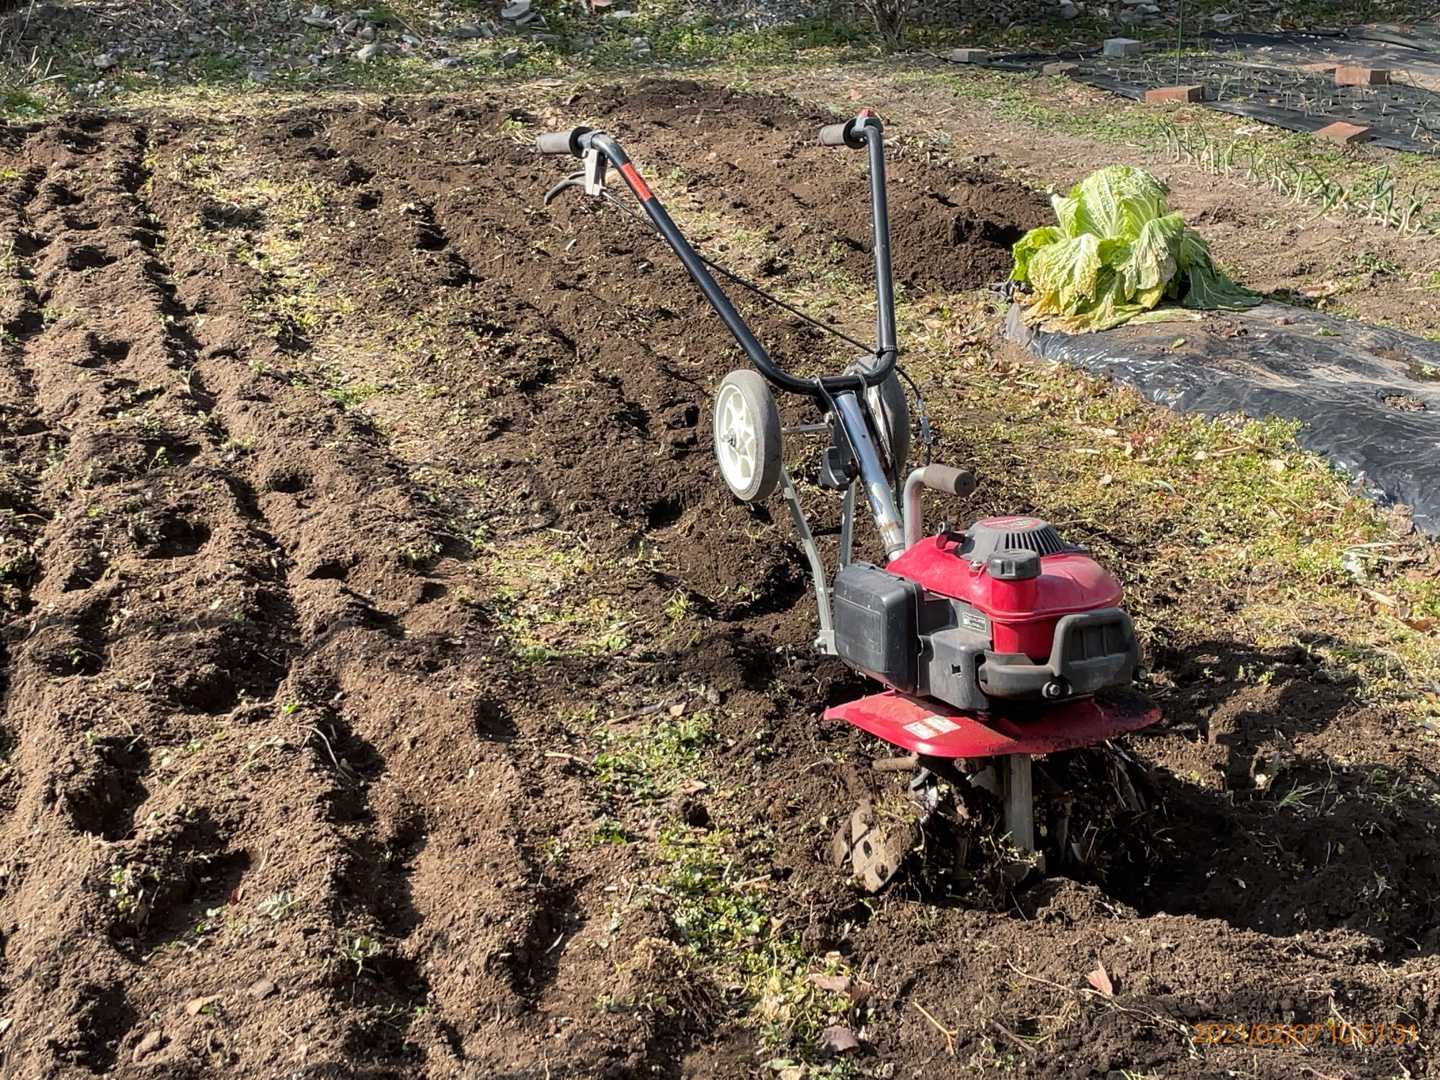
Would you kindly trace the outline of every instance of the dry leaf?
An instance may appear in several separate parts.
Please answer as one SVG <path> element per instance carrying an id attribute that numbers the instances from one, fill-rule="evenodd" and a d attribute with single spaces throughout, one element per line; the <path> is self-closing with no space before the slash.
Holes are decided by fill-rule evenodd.
<path id="1" fill-rule="evenodd" d="M 856 1051 L 860 1048 L 860 1042 L 855 1034 L 849 1027 L 842 1025 L 831 1025 L 825 1028 L 821 1040 L 822 1048 L 831 1053 L 840 1054 Z"/>
<path id="2" fill-rule="evenodd" d="M 810 984 L 823 991 L 845 994 L 849 992 L 851 984 L 851 977 L 841 974 L 830 974 L 814 973 L 808 976 Z"/>
<path id="3" fill-rule="evenodd" d="M 1095 990 L 1107 997 L 1114 997 L 1114 986 L 1102 962 L 1092 971 L 1087 976 L 1087 981 Z"/>

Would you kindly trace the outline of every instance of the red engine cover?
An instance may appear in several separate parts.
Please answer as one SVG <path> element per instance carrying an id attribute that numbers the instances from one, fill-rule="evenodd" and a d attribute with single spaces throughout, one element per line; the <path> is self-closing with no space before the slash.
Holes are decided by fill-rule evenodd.
<path id="1" fill-rule="evenodd" d="M 1039 577 L 1018 581 L 992 580 L 983 565 L 976 567 L 958 554 L 959 542 L 942 534 L 923 539 L 888 564 L 888 571 L 916 582 L 931 593 L 969 603 L 991 619 L 993 650 L 1000 653 L 1023 653 L 1040 662 L 1049 658 L 1055 625 L 1063 615 L 1120 605 L 1123 593 L 1118 579 L 1085 554 L 1063 553 L 1042 557 Z"/>

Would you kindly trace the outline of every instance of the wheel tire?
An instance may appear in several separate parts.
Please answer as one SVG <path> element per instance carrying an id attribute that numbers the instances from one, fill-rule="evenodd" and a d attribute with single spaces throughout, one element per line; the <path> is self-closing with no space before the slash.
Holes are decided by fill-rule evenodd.
<path id="1" fill-rule="evenodd" d="M 781 467 L 781 427 L 775 400 L 765 379 L 756 371 L 738 370 L 725 375 L 716 392 L 713 413 L 714 449 L 721 476 L 737 498 L 748 503 L 762 503 L 773 493 L 779 482 Z"/>
<path id="2" fill-rule="evenodd" d="M 878 386 L 869 389 L 867 396 L 872 412 L 883 423 L 893 470 L 892 480 L 898 484 L 904 478 L 911 447 L 911 427 L 907 396 L 898 375 L 894 372 Z"/>

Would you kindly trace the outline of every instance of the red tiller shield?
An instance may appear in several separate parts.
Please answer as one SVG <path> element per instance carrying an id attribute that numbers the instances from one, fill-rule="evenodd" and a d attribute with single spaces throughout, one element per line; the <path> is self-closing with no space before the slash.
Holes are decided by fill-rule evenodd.
<path id="1" fill-rule="evenodd" d="M 1100 703 L 1091 698 L 1055 705 L 1024 718 L 962 712 L 935 700 L 919 699 L 891 690 L 869 696 L 828 709 L 824 715 L 827 720 L 844 720 L 894 745 L 922 755 L 940 758 L 977 758 L 1018 754 L 1043 754 L 1095 744 L 1113 736 L 1142 729 L 1159 720 L 1160 710 L 1142 699 Z"/>

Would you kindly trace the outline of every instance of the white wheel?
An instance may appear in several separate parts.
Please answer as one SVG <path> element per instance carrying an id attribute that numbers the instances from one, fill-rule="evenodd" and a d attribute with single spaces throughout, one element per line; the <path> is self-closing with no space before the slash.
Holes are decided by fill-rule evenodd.
<path id="1" fill-rule="evenodd" d="M 768 384 L 757 371 L 740 370 L 729 373 L 722 381 L 715 396 L 713 419 L 715 453 L 722 477 L 738 499 L 749 503 L 762 502 L 772 494 L 778 484 L 781 466 L 781 433 L 778 412 Z"/>

